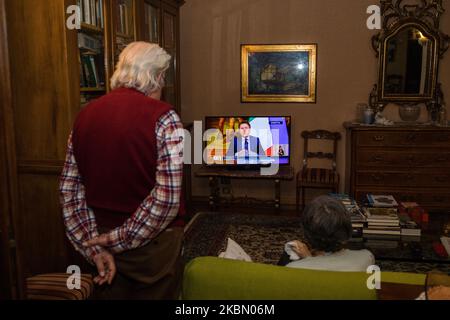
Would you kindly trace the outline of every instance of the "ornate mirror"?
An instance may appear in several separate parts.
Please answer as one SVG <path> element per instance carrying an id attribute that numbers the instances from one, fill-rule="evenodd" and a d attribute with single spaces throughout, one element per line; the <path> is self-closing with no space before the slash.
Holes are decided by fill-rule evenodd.
<path id="1" fill-rule="evenodd" d="M 431 33 L 427 33 L 421 26 L 413 24 L 408 24 L 400 27 L 391 35 L 387 37 L 382 45 L 383 54 L 380 61 L 382 68 L 380 83 L 381 85 L 381 100 L 388 99 L 392 101 L 398 99 L 402 101 L 406 99 L 410 101 L 420 101 L 426 99 L 432 99 L 434 89 L 436 86 L 437 64 L 437 51 L 438 41 Z"/>
<path id="2" fill-rule="evenodd" d="M 444 11 L 441 0 L 381 0 L 382 26 L 382 31 L 373 37 L 372 43 L 379 59 L 379 76 L 378 83 L 371 94 L 370 104 L 380 112 L 389 103 L 395 103 L 400 105 L 425 103 L 430 108 L 440 108 L 440 101 L 443 96 L 438 82 L 439 66 L 439 61 L 449 47 L 449 37 L 440 31 L 440 19 Z"/>

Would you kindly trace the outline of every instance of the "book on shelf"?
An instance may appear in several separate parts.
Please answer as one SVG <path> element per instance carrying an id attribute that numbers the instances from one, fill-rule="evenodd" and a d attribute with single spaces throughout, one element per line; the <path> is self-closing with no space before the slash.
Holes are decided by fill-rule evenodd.
<path id="1" fill-rule="evenodd" d="M 401 235 L 395 234 L 378 234 L 366 233 L 362 236 L 367 240 L 378 240 L 395 241 L 397 242 L 401 240 Z"/>
<path id="2" fill-rule="evenodd" d="M 396 216 L 390 216 L 388 217 L 368 217 L 367 220 L 368 223 L 379 224 L 398 224 L 399 222 L 399 218 Z"/>
<path id="3" fill-rule="evenodd" d="M 368 219 L 367 221 L 367 225 L 380 226 L 399 226 L 399 222 L 395 220 L 372 220 Z"/>
<path id="4" fill-rule="evenodd" d="M 396 215 L 398 212 L 397 208 L 389 208 L 371 207 L 367 207 L 366 209 L 368 213 L 372 216 L 383 216 Z"/>
<path id="5" fill-rule="evenodd" d="M 103 54 L 98 54 L 92 51 L 80 50 L 79 54 L 80 74 L 80 88 L 100 88 L 105 86 L 105 76 L 106 72 L 104 68 Z"/>
<path id="6" fill-rule="evenodd" d="M 386 230 L 399 231 L 401 230 L 400 226 L 370 226 L 366 229 L 371 230 Z"/>
<path id="7" fill-rule="evenodd" d="M 102 43 L 98 38 L 88 35 L 84 33 L 78 33 L 78 46 L 80 50 L 83 50 L 91 52 L 97 54 L 101 53 Z"/>
<path id="8" fill-rule="evenodd" d="M 98 87 L 98 83 L 96 80 L 96 75 L 95 77 L 96 69 L 94 64 L 93 66 L 89 55 L 87 55 L 83 54 L 82 56 L 81 54 L 81 59 L 83 67 L 84 73 L 85 79 L 84 77 L 84 82 L 86 85 L 86 87 L 92 87 L 90 88 Z"/>
<path id="9" fill-rule="evenodd" d="M 357 238 L 362 237 L 362 232 L 366 222 L 366 217 L 361 209 L 355 200 L 351 198 L 348 194 L 343 194 L 331 193 L 330 196 L 341 202 L 344 206 L 350 217 L 351 222 L 352 226 L 352 237 Z"/>
<path id="10" fill-rule="evenodd" d="M 103 5 L 103 0 L 78 0 L 78 5 L 81 10 L 81 22 L 100 28 L 104 28 Z"/>
<path id="11" fill-rule="evenodd" d="M 406 242 L 410 243 L 411 242 L 420 242 L 421 240 L 421 236 L 417 236 L 407 235 L 402 234 L 401 237 L 401 241 L 406 243 Z"/>
<path id="12" fill-rule="evenodd" d="M 370 222 L 376 223 L 391 222 L 389 223 L 397 222 L 399 221 L 398 214 L 398 213 L 395 209 L 391 208 L 364 208 L 365 215 L 367 216 L 367 220 L 370 224 Z M 372 210 L 374 209 L 378 209 L 376 211 Z"/>
<path id="13" fill-rule="evenodd" d="M 370 207 L 387 208 L 391 208 L 398 207 L 398 203 L 392 195 L 378 195 L 368 194 L 367 196 L 367 200 Z"/>
<path id="14" fill-rule="evenodd" d="M 365 243 L 366 246 L 370 248 L 390 249 L 393 249 L 398 248 L 399 244 L 398 241 L 390 239 L 378 239 L 374 238 L 372 239 L 368 239 Z"/>
<path id="15" fill-rule="evenodd" d="M 130 27 L 130 9 L 126 4 L 122 2 L 123 3 L 119 3 L 117 13 L 117 30 L 120 34 L 128 36 L 131 32 Z"/>
<path id="16" fill-rule="evenodd" d="M 450 237 L 448 237 L 442 236 L 440 239 L 442 244 L 444 247 L 449 257 L 450 257 Z"/>
<path id="17" fill-rule="evenodd" d="M 402 235 L 409 236 L 421 236 L 421 229 L 419 225 L 414 221 L 406 214 L 403 214 L 399 215 L 401 230 Z"/>
<path id="18" fill-rule="evenodd" d="M 382 228 L 384 229 L 368 229 L 368 228 L 363 230 L 363 235 L 386 235 L 401 236 L 401 231 L 398 227 L 398 229 L 391 229 L 393 230 Z"/>
<path id="19" fill-rule="evenodd" d="M 400 202 L 400 207 L 402 207 L 406 209 L 409 209 L 421 207 L 417 204 L 419 203 L 413 202 Z"/>

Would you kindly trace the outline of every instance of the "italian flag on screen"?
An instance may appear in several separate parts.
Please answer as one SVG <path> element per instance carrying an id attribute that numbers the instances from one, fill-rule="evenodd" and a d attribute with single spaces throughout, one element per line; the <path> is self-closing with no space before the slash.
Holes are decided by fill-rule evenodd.
<path id="1" fill-rule="evenodd" d="M 270 118 L 265 118 L 260 117 L 256 118 L 248 118 L 251 125 L 251 135 L 259 138 L 262 146 L 267 156 L 271 156 L 272 154 L 273 143 L 273 138 L 271 133 Z"/>

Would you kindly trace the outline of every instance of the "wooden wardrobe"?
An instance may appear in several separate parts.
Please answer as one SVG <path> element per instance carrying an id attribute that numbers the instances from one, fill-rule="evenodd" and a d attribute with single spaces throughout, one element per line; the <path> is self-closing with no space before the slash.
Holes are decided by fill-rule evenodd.
<path id="1" fill-rule="evenodd" d="M 112 74 L 118 53 L 118 37 L 116 16 L 114 11 L 120 5 L 131 4 L 130 11 L 132 27 L 128 41 L 141 40 L 150 40 L 150 33 L 145 30 L 149 19 L 143 15 L 152 6 L 155 15 L 154 35 L 158 35 L 156 41 L 174 56 L 173 69 L 173 79 L 165 93 L 166 98 L 180 111 L 179 83 L 179 9 L 183 1 L 175 0 L 103 0 L 102 6 L 104 17 L 103 28 L 93 28 L 83 22 L 82 30 L 70 30 L 66 27 L 67 7 L 77 4 L 77 0 L 56 0 L 46 1 L 24 0 L 0 0 L 0 299 L 24 297 L 24 282 L 27 277 L 38 274 L 53 272 L 66 272 L 68 265 L 83 263 L 66 240 L 59 201 L 58 183 L 65 156 L 67 139 L 74 121 L 82 106 L 83 94 L 103 94 L 109 91 L 108 80 Z M 81 86 L 78 40 L 78 33 L 83 31 L 96 33 L 103 41 L 103 54 L 105 82 L 103 89 L 99 84 L 94 88 Z"/>

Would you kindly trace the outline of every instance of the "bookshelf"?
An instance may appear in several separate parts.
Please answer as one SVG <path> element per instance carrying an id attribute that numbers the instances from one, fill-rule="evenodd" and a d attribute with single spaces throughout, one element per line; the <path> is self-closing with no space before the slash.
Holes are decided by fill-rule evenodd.
<path id="1" fill-rule="evenodd" d="M 79 83 L 80 106 L 82 107 L 90 101 L 108 93 L 110 89 L 110 79 L 118 62 L 120 53 L 131 42 L 141 40 L 159 44 L 173 57 L 170 67 L 166 74 L 166 85 L 164 89 L 162 99 L 174 106 L 176 110 L 180 112 L 179 75 L 179 7 L 185 2 L 181 0 L 75 0 L 81 9 L 81 29 L 77 31 L 78 43 L 78 48 L 77 52 L 79 69 Z"/>
<path id="2" fill-rule="evenodd" d="M 107 47 L 107 37 L 105 25 L 107 21 L 108 0 L 77 0 L 77 3 L 81 10 L 81 28 L 78 32 L 77 36 L 78 42 L 78 54 L 80 97 L 80 101 L 81 107 L 90 101 L 106 93 L 109 86 L 110 73 L 107 67 L 106 51 Z"/>

